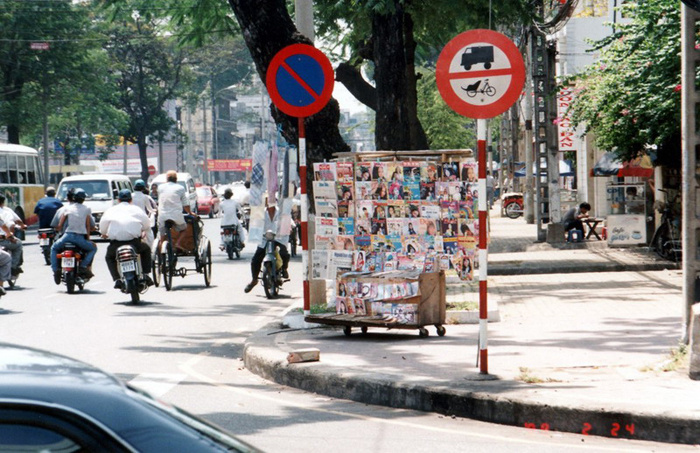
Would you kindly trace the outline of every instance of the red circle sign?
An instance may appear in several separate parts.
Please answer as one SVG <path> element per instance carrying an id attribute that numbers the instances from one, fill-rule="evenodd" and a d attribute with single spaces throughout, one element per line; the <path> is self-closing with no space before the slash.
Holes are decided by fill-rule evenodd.
<path id="1" fill-rule="evenodd" d="M 273 58 L 268 68 L 266 76 L 266 84 L 271 100 L 280 110 L 289 115 L 297 117 L 308 117 L 320 111 L 331 98 L 334 82 L 334 73 L 331 63 L 323 53 L 314 47 L 306 44 L 293 44 L 282 49 Z"/>
<path id="2" fill-rule="evenodd" d="M 150 165 L 146 168 L 148 168 L 148 171 L 149 175 L 155 175 L 156 173 L 156 169 L 154 165 Z"/>
<path id="3" fill-rule="evenodd" d="M 520 52 L 513 42 L 503 34 L 489 30 L 479 29 L 461 33 L 450 41 L 443 49 L 437 61 L 436 79 L 439 92 L 447 104 L 456 112 L 466 117 L 480 119 L 492 118 L 506 111 L 518 98 L 521 94 L 525 79 L 524 63 Z"/>

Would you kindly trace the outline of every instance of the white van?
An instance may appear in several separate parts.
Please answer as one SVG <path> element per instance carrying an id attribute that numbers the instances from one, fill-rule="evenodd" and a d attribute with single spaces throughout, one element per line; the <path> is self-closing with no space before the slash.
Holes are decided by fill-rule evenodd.
<path id="1" fill-rule="evenodd" d="M 177 183 L 184 187 L 186 191 L 189 201 L 191 212 L 196 213 L 197 211 L 197 195 L 196 190 L 195 183 L 192 177 L 189 173 L 183 173 L 177 172 Z M 149 184 L 156 184 L 160 185 L 166 182 L 166 174 L 162 173 L 155 177 Z"/>
<path id="2" fill-rule="evenodd" d="M 129 178 L 125 175 L 113 174 L 91 174 L 87 175 L 69 176 L 62 179 L 57 190 L 57 196 L 60 200 L 65 202 L 67 193 L 71 189 L 83 189 L 86 193 L 85 205 L 91 208 L 93 216 L 98 226 L 102 215 L 108 208 L 118 203 L 118 195 L 120 190 L 125 189 L 133 190 L 132 184 Z"/>

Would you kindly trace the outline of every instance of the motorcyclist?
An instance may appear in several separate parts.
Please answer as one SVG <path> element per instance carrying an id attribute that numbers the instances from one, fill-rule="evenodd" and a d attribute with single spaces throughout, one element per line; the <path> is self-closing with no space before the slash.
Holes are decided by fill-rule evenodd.
<path id="1" fill-rule="evenodd" d="M 136 206 L 140 208 L 150 217 L 157 209 L 157 204 L 149 194 L 146 188 L 146 183 L 141 179 L 137 179 L 134 184 L 134 190 L 132 194 L 132 205 Z"/>
<path id="2" fill-rule="evenodd" d="M 6 294 L 3 286 L 5 281 L 9 281 L 12 277 L 11 270 L 12 258 L 10 254 L 6 251 L 0 247 L 0 297 Z M 0 233 L 6 236 L 7 238 L 14 239 L 14 234 L 7 226 L 0 217 Z"/>
<path id="3" fill-rule="evenodd" d="M 263 240 L 256 250 L 251 262 L 252 281 L 244 288 L 245 293 L 249 293 L 258 283 L 258 278 L 266 252 L 265 249 L 267 242 L 263 234 Z M 273 205 L 267 208 L 264 217 L 264 232 L 270 231 L 278 233 L 278 229 L 280 213 L 278 208 Z M 275 239 L 283 263 L 281 270 L 282 277 L 286 279 L 289 278 L 287 270 L 290 256 L 285 245 Z"/>
<path id="4" fill-rule="evenodd" d="M 51 228 L 51 223 L 56 213 L 64 205 L 56 196 L 56 189 L 53 187 L 47 187 L 45 193 L 45 197 L 37 201 L 34 212 L 38 216 L 39 222 L 39 228 Z"/>
<path id="5" fill-rule="evenodd" d="M 12 267 L 11 271 L 12 275 L 17 275 L 23 272 L 21 268 L 23 252 L 23 245 L 21 240 L 14 235 L 17 228 L 23 230 L 27 228 L 16 213 L 10 208 L 5 206 L 6 197 L 0 193 L 0 217 L 11 233 L 13 233 L 12 237 L 6 236 L 0 240 L 0 247 L 4 247 L 12 256 Z"/>
<path id="6" fill-rule="evenodd" d="M 96 245 L 88 239 L 90 232 L 94 230 L 94 218 L 92 220 L 91 209 L 83 204 L 86 198 L 86 192 L 82 189 L 77 189 L 73 197 L 74 203 L 66 207 L 61 214 L 57 230 L 61 231 L 65 225 L 65 233 L 53 245 L 51 251 L 51 263 L 55 284 L 61 284 L 61 272 L 59 268 L 57 254 L 63 251 L 66 242 L 70 242 L 74 244 L 84 251 L 86 255 L 80 266 L 79 274 L 89 279 L 94 276 L 90 268 L 93 259 L 97 249 Z"/>
<path id="7" fill-rule="evenodd" d="M 115 289 L 121 289 L 122 282 L 119 275 L 116 258 L 117 250 L 121 245 L 130 245 L 134 247 L 141 257 L 142 270 L 149 286 L 154 284 L 149 275 L 152 266 L 151 259 L 151 247 L 153 243 L 153 236 L 150 221 L 143 210 L 133 204 L 133 194 L 127 189 L 122 189 L 119 193 L 119 199 L 120 203 L 108 209 L 103 215 L 100 221 L 100 229 L 103 238 L 111 240 L 105 257 L 110 274 L 115 284 Z"/>
<path id="8" fill-rule="evenodd" d="M 239 218 L 242 214 L 242 212 L 239 204 L 236 200 L 232 198 L 233 193 L 231 189 L 227 188 L 224 192 L 224 199 L 220 204 L 220 209 L 222 214 L 221 221 L 221 227 L 230 226 L 237 226 L 238 235 L 241 243 L 241 248 L 245 248 L 245 233 L 243 227 L 240 225 Z M 221 250 L 225 250 L 225 246 L 223 243 L 219 246 Z"/>

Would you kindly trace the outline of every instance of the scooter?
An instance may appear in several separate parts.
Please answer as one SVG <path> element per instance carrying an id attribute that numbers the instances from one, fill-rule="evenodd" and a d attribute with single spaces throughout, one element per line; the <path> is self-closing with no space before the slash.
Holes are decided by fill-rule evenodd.
<path id="1" fill-rule="evenodd" d="M 64 251 L 58 254 L 57 257 L 61 260 L 62 276 L 62 280 L 66 286 L 68 294 L 74 294 L 76 285 L 81 292 L 89 279 L 89 278 L 79 275 L 78 271 L 80 263 L 83 257 L 78 246 L 67 241 L 64 245 Z"/>
<path id="2" fill-rule="evenodd" d="M 120 289 L 122 293 L 131 294 L 131 302 L 135 304 L 139 302 L 141 294 L 145 293 L 149 286 L 142 269 L 140 257 L 134 247 L 130 245 L 123 245 L 117 248 L 116 258 L 118 263 L 118 268 L 120 279 L 122 283 Z"/>
<path id="3" fill-rule="evenodd" d="M 235 254 L 236 258 L 240 258 L 240 254 L 242 247 L 238 230 L 238 225 L 221 225 L 221 232 L 222 242 L 229 259 L 233 259 L 233 255 Z"/>
<path id="4" fill-rule="evenodd" d="M 523 215 L 524 211 L 523 198 L 523 194 L 516 192 L 510 192 L 508 193 L 504 193 L 502 197 L 503 201 L 502 200 L 503 211 L 508 218 L 515 219 Z"/>
<path id="5" fill-rule="evenodd" d="M 275 241 L 275 233 L 271 231 L 267 231 L 264 236 L 266 240 L 265 249 L 265 257 L 263 261 L 262 276 L 262 283 L 267 299 L 273 299 L 279 297 L 279 292 L 284 282 L 290 280 L 282 278 L 282 271 L 283 261 L 279 253 L 278 247 Z"/>
<path id="6" fill-rule="evenodd" d="M 51 261 L 50 256 L 51 248 L 55 240 L 56 232 L 54 228 L 40 228 L 38 231 L 38 235 L 39 243 L 41 250 L 45 260 L 45 265 L 50 265 Z"/>

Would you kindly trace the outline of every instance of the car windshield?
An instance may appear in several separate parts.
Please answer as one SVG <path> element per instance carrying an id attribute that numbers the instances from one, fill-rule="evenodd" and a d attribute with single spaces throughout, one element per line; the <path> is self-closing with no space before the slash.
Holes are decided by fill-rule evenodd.
<path id="1" fill-rule="evenodd" d="M 71 189 L 81 189 L 85 191 L 87 200 L 112 200 L 112 195 L 108 181 L 104 180 L 81 180 L 79 181 L 66 181 L 61 183 L 58 194 L 58 198 L 65 201 L 67 192 Z"/>
<path id="2" fill-rule="evenodd" d="M 200 187 L 198 188 L 197 189 L 197 195 L 200 197 L 209 197 L 212 195 L 211 190 L 210 188 L 206 187 Z"/>

